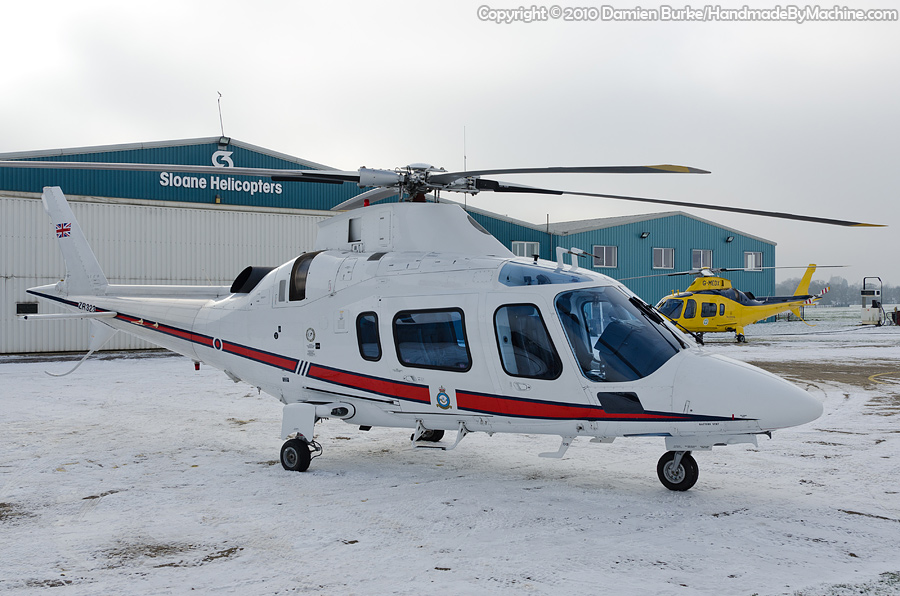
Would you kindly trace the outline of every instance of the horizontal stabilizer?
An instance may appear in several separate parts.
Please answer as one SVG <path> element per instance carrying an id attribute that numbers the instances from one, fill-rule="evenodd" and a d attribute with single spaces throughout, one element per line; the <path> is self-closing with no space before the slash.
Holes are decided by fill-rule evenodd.
<path id="1" fill-rule="evenodd" d="M 19 315 L 22 320 L 56 320 L 79 319 L 92 319 L 115 318 L 118 313 L 111 311 L 103 312 L 81 312 L 73 313 L 43 314 Z"/>

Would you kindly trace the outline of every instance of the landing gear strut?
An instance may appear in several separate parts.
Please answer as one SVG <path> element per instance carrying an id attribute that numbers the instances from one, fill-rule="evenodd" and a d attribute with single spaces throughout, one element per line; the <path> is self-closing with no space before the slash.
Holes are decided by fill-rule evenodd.
<path id="1" fill-rule="evenodd" d="M 667 488 L 674 491 L 685 491 L 691 488 L 697 481 L 699 474 L 699 467 L 689 451 L 668 451 L 660 459 L 657 466 L 658 476 L 662 484 Z"/>

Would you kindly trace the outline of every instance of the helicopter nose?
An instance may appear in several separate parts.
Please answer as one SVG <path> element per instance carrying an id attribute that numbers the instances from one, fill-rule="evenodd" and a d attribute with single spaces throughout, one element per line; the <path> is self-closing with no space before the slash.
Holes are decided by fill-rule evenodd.
<path id="1" fill-rule="evenodd" d="M 693 378 L 694 390 L 684 394 L 679 402 L 679 394 L 674 395 L 677 405 L 691 399 L 691 411 L 696 414 L 706 414 L 708 409 L 712 415 L 757 420 L 761 430 L 766 431 L 802 425 L 817 419 L 823 414 L 823 406 L 819 401 L 802 389 L 780 377 L 754 366 L 719 355 L 707 353 L 685 362 L 680 368 L 678 374 L 679 380 Z M 675 387 L 689 387 L 691 383 L 685 384 L 676 382 Z M 698 379 L 704 389 L 696 387 Z M 709 401 L 701 398 L 704 394 L 709 396 Z M 709 395 L 712 388 L 715 395 Z"/>

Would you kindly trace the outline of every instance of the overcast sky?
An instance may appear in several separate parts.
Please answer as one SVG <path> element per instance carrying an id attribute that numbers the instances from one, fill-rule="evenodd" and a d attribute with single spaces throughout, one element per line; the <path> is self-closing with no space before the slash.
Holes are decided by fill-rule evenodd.
<path id="1" fill-rule="evenodd" d="M 777 265 L 831 264 L 851 267 L 815 276 L 841 275 L 854 283 L 869 275 L 900 285 L 900 183 L 900 22 L 567 22 L 562 19 L 501 24 L 479 20 L 479 7 L 516 8 L 520 3 L 476 2 L 182 2 L 21 2 L 4 4 L 0 51 L 5 57 L 0 79 L 0 153 L 216 136 L 220 131 L 216 93 L 221 92 L 226 136 L 345 170 L 361 166 L 390 168 L 420 161 L 462 170 L 464 142 L 468 168 L 677 163 L 712 170 L 712 175 L 594 175 L 503 178 L 525 184 L 712 203 L 886 224 L 889 228 L 845 228 L 689 209 L 692 214 L 777 242 Z M 658 206 L 574 197 L 499 196 L 483 193 L 470 204 L 531 222 L 558 221 L 669 210 Z M 894 1 L 852 2 L 867 8 L 895 8 Z M 778 272 L 778 280 L 800 275 L 799 269 Z M 752 7 L 771 8 L 777 3 L 748 2 Z M 634 8 L 635 4 L 609 3 L 616 8 Z"/>

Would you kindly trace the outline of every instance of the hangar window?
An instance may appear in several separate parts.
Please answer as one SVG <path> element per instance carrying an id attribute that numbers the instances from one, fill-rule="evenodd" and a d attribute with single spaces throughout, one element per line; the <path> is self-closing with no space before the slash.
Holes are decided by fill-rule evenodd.
<path id="1" fill-rule="evenodd" d="M 701 317 L 704 318 L 713 317 L 716 315 L 717 307 L 715 303 L 711 303 L 703 302 L 701 305 Z"/>
<path id="2" fill-rule="evenodd" d="M 28 302 L 30 303 L 16 303 L 16 314 L 19 315 L 38 314 L 38 303 Z"/>
<path id="3" fill-rule="evenodd" d="M 711 268 L 712 266 L 712 250 L 704 249 L 694 249 L 692 252 L 692 269 Z"/>
<path id="4" fill-rule="evenodd" d="M 762 252 L 744 252 L 744 270 L 761 271 L 763 265 Z"/>
<path id="5" fill-rule="evenodd" d="M 403 365 L 411 367 L 463 372 L 468 371 L 471 367 L 471 356 L 467 346 L 463 315 L 460 309 L 401 311 L 396 314 L 393 320 L 393 332 L 398 359 Z"/>
<path id="6" fill-rule="evenodd" d="M 674 248 L 653 248 L 653 269 L 674 269 Z"/>
<path id="7" fill-rule="evenodd" d="M 594 245 L 592 250 L 593 258 L 593 266 L 596 268 L 613 268 L 617 267 L 617 246 L 610 246 Z"/>
<path id="8" fill-rule="evenodd" d="M 537 307 L 531 304 L 501 305 L 494 314 L 495 332 L 502 365 L 505 372 L 511 376 L 538 379 L 556 379 L 562 373 L 562 363 L 550 338 L 545 324 Z"/>
<path id="9" fill-rule="evenodd" d="M 540 254 L 540 242 L 520 241 L 513 241 L 511 244 L 513 254 L 518 257 L 532 257 Z"/>
<path id="10" fill-rule="evenodd" d="M 302 254 L 296 259 L 292 268 L 289 295 L 290 301 L 297 301 L 306 299 L 306 289 L 308 272 L 312 261 L 321 251 Z"/>
<path id="11" fill-rule="evenodd" d="M 377 314 L 373 312 L 366 312 L 360 314 L 357 318 L 356 325 L 358 344 L 361 357 L 366 360 L 373 361 L 378 361 L 381 357 L 381 350 Z"/>

